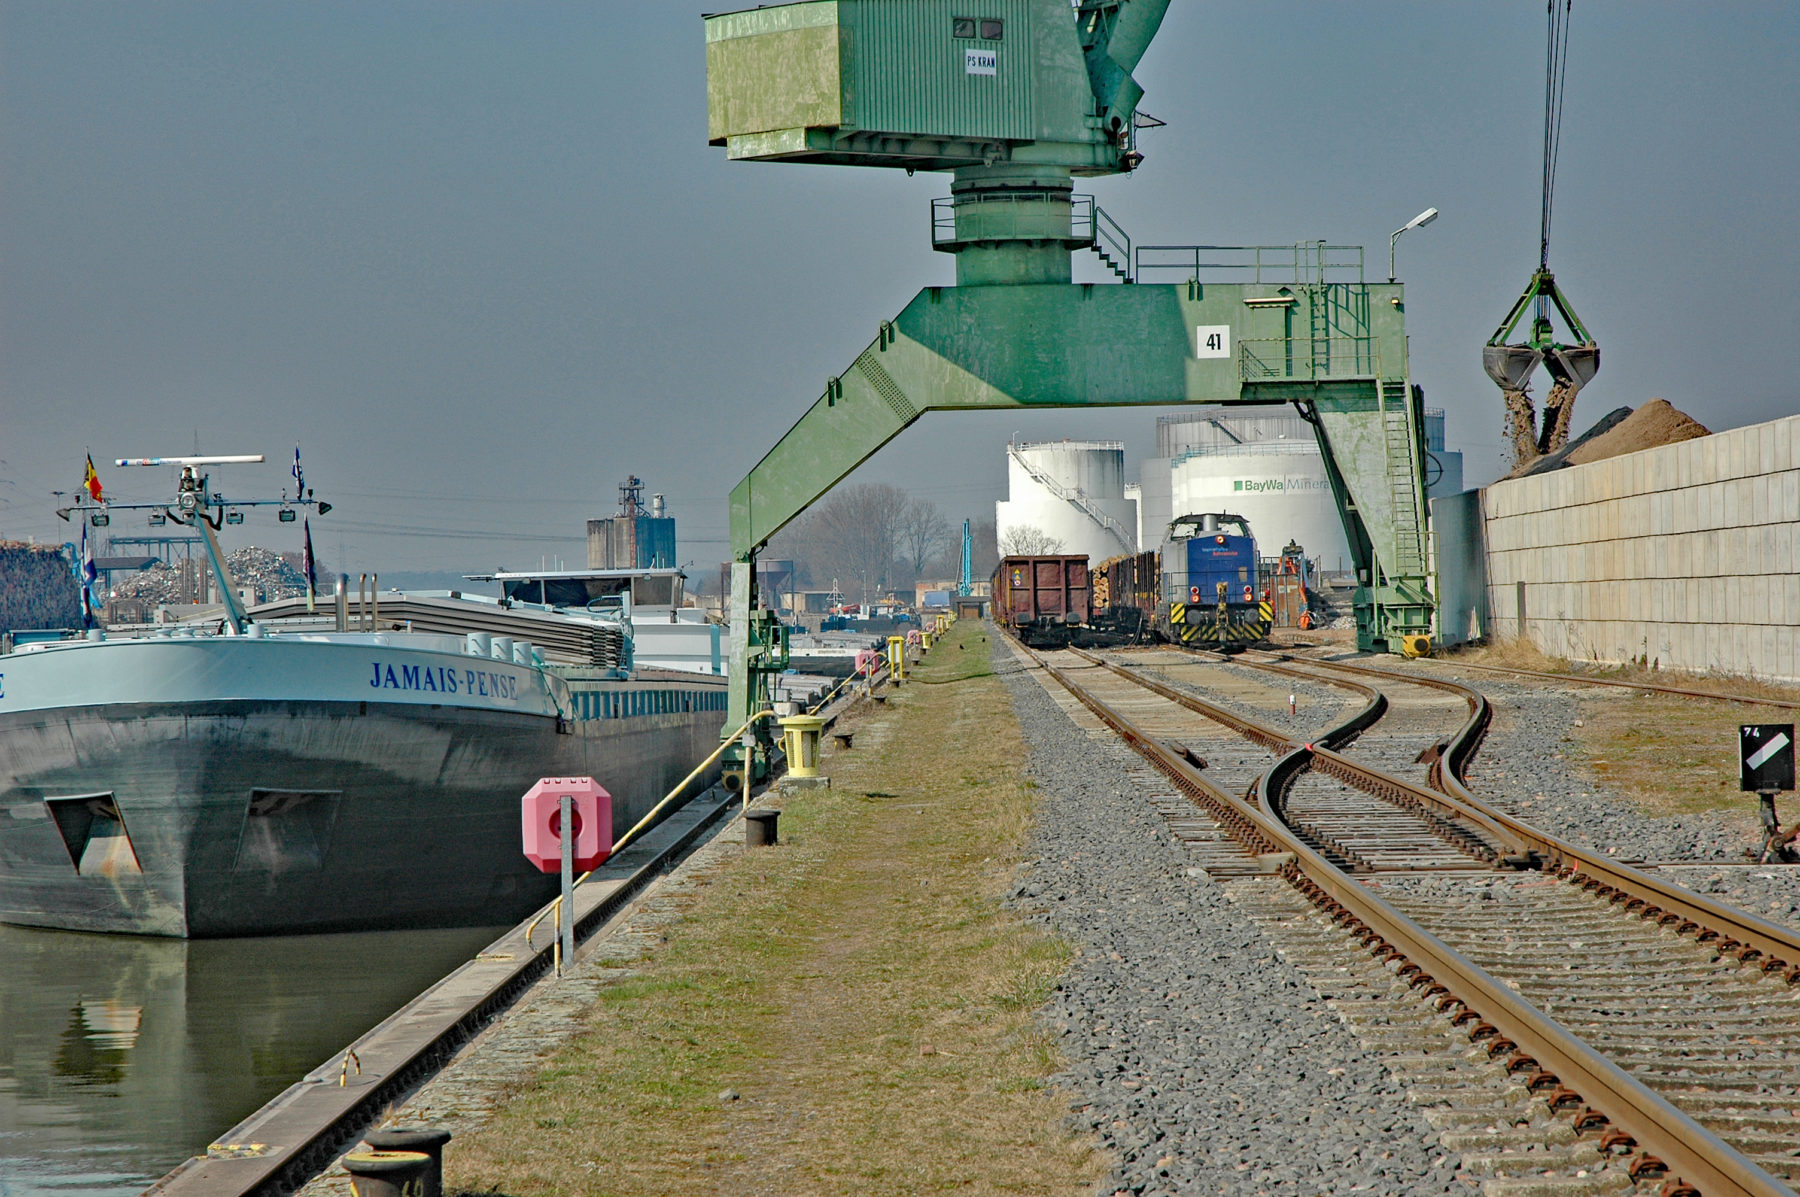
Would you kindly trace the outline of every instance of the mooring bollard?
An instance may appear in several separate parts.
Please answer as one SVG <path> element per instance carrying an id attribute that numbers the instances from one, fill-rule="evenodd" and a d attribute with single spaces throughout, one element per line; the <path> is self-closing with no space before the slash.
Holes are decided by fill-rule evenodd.
<path id="1" fill-rule="evenodd" d="M 783 732 L 783 750 L 786 755 L 789 775 L 795 778 L 812 778 L 818 776 L 821 734 L 825 721 L 822 717 L 810 715 L 789 715 L 778 720 Z"/>
<path id="2" fill-rule="evenodd" d="M 344 1164 L 351 1177 L 352 1188 L 357 1197 L 420 1197 L 425 1174 L 433 1162 L 428 1154 L 418 1151 L 398 1151 L 371 1150 L 352 1152 L 344 1157 Z"/>
<path id="3" fill-rule="evenodd" d="M 934 633 L 930 630 L 924 630 L 921 634 L 921 646 L 923 650 L 929 650 L 932 646 Z"/>
<path id="4" fill-rule="evenodd" d="M 905 636 L 891 635 L 887 638 L 888 662 L 891 674 L 890 685 L 897 687 L 905 680 Z"/>
<path id="5" fill-rule="evenodd" d="M 420 1197 L 442 1197 L 442 1154 L 445 1144 L 453 1137 L 448 1130 L 431 1127 L 406 1127 L 394 1126 L 371 1130 L 365 1137 L 365 1142 L 377 1151 L 422 1153 L 428 1157 L 429 1164 L 422 1176 L 422 1187 L 419 1191 Z"/>
<path id="6" fill-rule="evenodd" d="M 779 810 L 762 808 L 745 811 L 746 827 L 746 845 L 752 848 L 773 846 L 778 843 L 778 827 Z"/>

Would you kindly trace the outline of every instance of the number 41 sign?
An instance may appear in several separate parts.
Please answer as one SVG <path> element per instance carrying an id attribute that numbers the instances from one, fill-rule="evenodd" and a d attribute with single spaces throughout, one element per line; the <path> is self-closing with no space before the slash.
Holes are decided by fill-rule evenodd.
<path id="1" fill-rule="evenodd" d="M 1197 326 L 1195 356 L 1200 359 L 1217 358 L 1227 358 L 1231 357 L 1230 340 L 1230 325 Z"/>

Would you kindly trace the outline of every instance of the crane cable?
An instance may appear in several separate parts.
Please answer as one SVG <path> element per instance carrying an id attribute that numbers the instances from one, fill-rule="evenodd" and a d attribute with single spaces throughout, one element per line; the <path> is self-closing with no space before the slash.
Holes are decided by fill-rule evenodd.
<path id="1" fill-rule="evenodd" d="M 1567 53 L 1572 0 L 1563 0 L 1560 15 L 1557 0 L 1547 0 L 1548 29 L 1546 63 L 1546 100 L 1544 120 L 1544 146 L 1540 240 L 1540 270 L 1548 270 L 1548 251 L 1551 229 L 1556 167 L 1559 152 L 1567 63 Z"/>

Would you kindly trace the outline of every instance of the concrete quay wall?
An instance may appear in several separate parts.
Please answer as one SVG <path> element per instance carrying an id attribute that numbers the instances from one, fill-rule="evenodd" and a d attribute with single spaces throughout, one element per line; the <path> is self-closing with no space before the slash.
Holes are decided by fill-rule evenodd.
<path id="1" fill-rule="evenodd" d="M 1528 478 L 1497 482 L 1479 493 L 1477 519 L 1466 495 L 1460 512 L 1446 502 L 1440 513 L 1438 556 L 1446 597 L 1457 596 L 1440 625 L 1449 643 L 1479 635 L 1498 638 L 1523 635 L 1555 657 L 1613 663 L 1642 659 L 1670 668 L 1800 681 L 1800 426 L 1799 415 Z M 1471 554 L 1470 537 L 1479 535 L 1482 548 Z M 1469 578 L 1469 570 L 1485 568 L 1485 579 Z"/>

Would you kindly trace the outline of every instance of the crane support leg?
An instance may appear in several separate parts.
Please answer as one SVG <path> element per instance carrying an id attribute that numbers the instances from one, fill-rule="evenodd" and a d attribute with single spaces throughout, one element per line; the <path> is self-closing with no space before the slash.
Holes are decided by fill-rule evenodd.
<path id="1" fill-rule="evenodd" d="M 1291 289 L 1270 284 L 1187 284 L 1168 285 L 1039 284 L 926 288 L 891 321 L 732 491 L 730 516 L 733 557 L 731 727 L 743 722 L 766 700 L 769 671 L 785 658 L 771 613 L 760 612 L 754 592 L 754 556 L 778 531 L 926 411 L 1295 402 L 1313 415 L 1355 560 L 1359 643 L 1367 651 L 1398 650 L 1400 633 L 1429 630 L 1432 608 L 1426 580 L 1421 421 L 1416 393 L 1405 379 L 1405 340 L 1397 285 L 1356 283 L 1307 286 L 1290 304 Z M 1295 336 L 1296 314 L 1315 331 Z"/>

